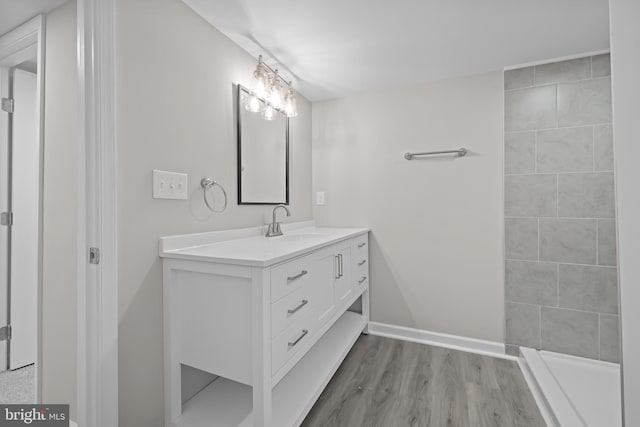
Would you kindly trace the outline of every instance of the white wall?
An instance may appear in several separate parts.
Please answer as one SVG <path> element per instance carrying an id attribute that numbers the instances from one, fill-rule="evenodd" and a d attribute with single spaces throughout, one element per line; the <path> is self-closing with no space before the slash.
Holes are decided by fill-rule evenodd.
<path id="1" fill-rule="evenodd" d="M 371 226 L 371 316 L 374 321 L 503 342 L 504 293 L 503 288 L 503 225 L 502 168 L 503 75 L 501 71 L 391 91 L 357 96 L 313 105 L 313 191 L 326 191 L 326 206 L 315 206 L 316 220 L 322 225 Z M 471 151 L 465 158 L 444 157 L 407 161 L 402 156 L 403 151 L 423 151 L 458 148 L 464 146 Z"/>
<path id="2" fill-rule="evenodd" d="M 236 201 L 236 144 L 233 82 L 248 85 L 256 61 L 198 16 L 179 0 L 122 0 L 117 3 L 116 36 L 117 123 L 116 128 L 118 181 L 119 407 L 120 427 L 159 427 L 163 422 L 162 270 L 158 250 L 158 238 L 167 235 L 261 225 L 265 214 L 273 208 L 268 206 L 237 206 Z M 292 220 L 311 219 L 311 105 L 298 97 L 300 115 L 291 121 L 290 150 Z M 151 199 L 153 168 L 189 174 L 189 201 Z M 221 214 L 210 214 L 203 203 L 199 180 L 207 175 L 225 186 L 230 197 L 228 210 Z"/>
<path id="3" fill-rule="evenodd" d="M 625 425 L 629 427 L 640 425 L 640 339 L 637 328 L 640 323 L 640 265 L 639 261 L 640 247 L 640 194 L 637 189 L 640 178 L 640 169 L 637 164 L 640 157 L 640 128 L 638 124 L 638 101 L 640 97 L 640 51 L 637 44 L 640 39 L 640 2 L 629 0 L 610 0 L 612 78 L 613 100 L 613 119 L 618 211 L 618 247 L 621 315 L 624 410 Z"/>
<path id="4" fill-rule="evenodd" d="M 43 279 L 43 401 L 47 403 L 71 403 L 71 419 L 76 419 L 76 404 L 77 400 L 76 381 L 77 374 L 76 273 L 77 181 L 77 75 L 76 48 L 76 2 L 72 0 L 47 15 L 46 36 L 44 169 Z"/>

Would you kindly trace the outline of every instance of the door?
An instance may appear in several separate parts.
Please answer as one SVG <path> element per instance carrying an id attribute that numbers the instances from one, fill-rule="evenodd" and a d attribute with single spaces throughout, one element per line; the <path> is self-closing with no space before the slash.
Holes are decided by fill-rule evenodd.
<path id="1" fill-rule="evenodd" d="M 15 369 L 35 363 L 37 348 L 37 311 L 39 214 L 39 163 L 40 153 L 38 141 L 37 96 L 37 82 L 36 75 L 16 68 L 13 72 L 13 88 L 14 110 L 12 115 L 10 144 L 11 150 L 10 208 L 13 218 L 9 236 L 9 316 L 11 328 L 11 339 L 9 345 L 9 369 Z"/>

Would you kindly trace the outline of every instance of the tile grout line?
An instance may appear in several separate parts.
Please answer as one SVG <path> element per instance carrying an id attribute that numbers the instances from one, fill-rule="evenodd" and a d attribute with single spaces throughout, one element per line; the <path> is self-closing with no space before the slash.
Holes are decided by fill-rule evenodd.
<path id="1" fill-rule="evenodd" d="M 505 176 L 518 176 L 539 175 L 569 175 L 574 174 L 572 175 L 581 174 L 610 174 L 614 172 L 614 170 L 584 170 L 582 171 L 558 171 L 538 172 L 530 173 L 532 172 L 512 173 L 505 173 Z"/>
<path id="2" fill-rule="evenodd" d="M 564 311 L 571 311 L 581 313 L 596 315 L 617 317 L 620 314 L 616 313 L 606 313 L 595 311 L 576 308 L 568 307 L 557 307 L 545 304 L 534 303 L 530 302 L 523 302 L 519 301 L 505 300 L 510 304 L 516 304 L 539 307 L 552 309 Z"/>
<path id="3" fill-rule="evenodd" d="M 584 128 L 592 126 L 599 126 L 612 125 L 613 123 L 611 120 L 606 122 L 601 122 L 595 123 L 583 124 L 568 126 L 564 126 L 544 128 L 527 129 L 513 130 L 507 130 L 505 127 L 504 132 L 505 134 L 524 133 L 543 131 L 560 130 L 569 129 Z"/>
<path id="4" fill-rule="evenodd" d="M 614 265 L 600 265 L 579 263 L 575 263 L 563 261 L 545 260 L 540 260 L 509 258 L 505 258 L 505 261 L 514 261 L 534 263 L 544 263 L 551 264 L 556 263 L 562 265 L 578 266 L 589 267 L 594 267 L 606 269 L 613 269 L 618 268 Z"/>
<path id="5" fill-rule="evenodd" d="M 545 82 L 545 83 L 529 85 L 530 86 L 523 86 L 515 88 L 508 89 L 504 89 L 505 94 L 508 92 L 514 92 L 522 90 L 537 88 L 545 87 L 554 85 L 565 84 L 569 84 L 582 83 L 595 80 L 600 80 L 608 78 L 612 78 L 610 74 L 606 75 L 593 77 L 589 77 L 581 79 L 574 80 L 558 81 Z"/>
<path id="6" fill-rule="evenodd" d="M 546 219 L 569 220 L 589 220 L 593 221 L 598 220 L 604 220 L 613 221 L 616 219 L 612 217 L 611 218 L 603 217 L 575 217 L 563 216 L 559 217 L 555 216 L 543 216 L 539 217 L 529 216 L 505 216 L 506 219 Z"/>

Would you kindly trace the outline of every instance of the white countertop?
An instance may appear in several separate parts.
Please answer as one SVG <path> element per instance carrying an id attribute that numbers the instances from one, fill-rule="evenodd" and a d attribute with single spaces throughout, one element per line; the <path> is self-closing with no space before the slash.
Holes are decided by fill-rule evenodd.
<path id="1" fill-rule="evenodd" d="M 342 228 L 316 227 L 313 222 L 282 224 L 283 236 L 273 237 L 268 238 L 264 236 L 267 227 L 260 227 L 176 236 L 169 236 L 160 238 L 160 257 L 196 261 L 212 262 L 239 265 L 266 267 L 349 238 L 368 233 L 368 228 Z"/>

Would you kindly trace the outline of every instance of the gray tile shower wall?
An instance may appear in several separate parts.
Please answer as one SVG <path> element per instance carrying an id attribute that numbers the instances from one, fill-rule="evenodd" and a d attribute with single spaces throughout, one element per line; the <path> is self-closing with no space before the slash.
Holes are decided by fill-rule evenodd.
<path id="1" fill-rule="evenodd" d="M 605 54 L 506 71 L 504 76 L 505 88 L 505 281 L 506 345 L 513 352 L 517 345 L 615 362 L 619 362 L 618 287 L 616 264 L 614 166 L 613 155 L 610 65 L 609 55 Z"/>

